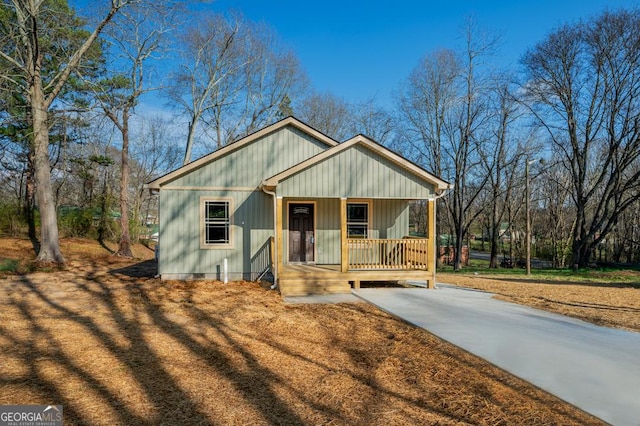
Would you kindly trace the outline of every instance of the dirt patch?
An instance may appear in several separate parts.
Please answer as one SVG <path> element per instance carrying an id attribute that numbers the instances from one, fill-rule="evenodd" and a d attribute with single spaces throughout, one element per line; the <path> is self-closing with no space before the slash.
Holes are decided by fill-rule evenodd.
<path id="1" fill-rule="evenodd" d="M 503 277 L 492 277 L 453 273 L 439 273 L 438 282 L 447 283 L 492 292 L 500 299 L 570 316 L 600 325 L 626 329 L 640 332 L 640 288 L 634 284 L 602 282 L 597 281 L 581 283 L 562 281 L 542 281 L 534 279 Z M 635 276 L 635 271 L 628 272 Z"/>
<path id="2" fill-rule="evenodd" d="M 255 283 L 236 282 L 226 285 L 211 281 L 163 282 L 154 278 L 154 264 L 143 258 L 134 262 L 116 258 L 94 249 L 92 243 L 75 241 L 65 252 L 70 265 L 63 271 L 33 273 L 0 278 L 0 404 L 64 404 L 65 424 L 287 424 L 572 425 L 600 425 L 598 420 L 515 377 L 423 331 L 402 323 L 367 304 L 312 305 L 286 305 L 278 294 Z"/>

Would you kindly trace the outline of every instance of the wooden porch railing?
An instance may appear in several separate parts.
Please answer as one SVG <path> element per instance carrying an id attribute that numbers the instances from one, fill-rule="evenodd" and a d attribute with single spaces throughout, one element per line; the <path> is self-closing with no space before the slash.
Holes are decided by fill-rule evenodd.
<path id="1" fill-rule="evenodd" d="M 348 269 L 373 270 L 406 269 L 413 269 L 428 270 L 428 239 L 406 237 L 402 239 L 347 239 L 348 253 Z"/>

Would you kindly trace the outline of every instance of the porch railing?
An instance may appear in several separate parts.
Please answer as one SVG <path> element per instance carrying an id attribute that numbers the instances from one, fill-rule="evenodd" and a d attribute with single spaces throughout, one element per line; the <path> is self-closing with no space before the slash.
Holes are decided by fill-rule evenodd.
<path id="1" fill-rule="evenodd" d="M 370 270 L 409 269 L 415 269 L 428 270 L 428 239 L 406 237 L 402 239 L 347 239 L 348 251 L 348 269 Z"/>

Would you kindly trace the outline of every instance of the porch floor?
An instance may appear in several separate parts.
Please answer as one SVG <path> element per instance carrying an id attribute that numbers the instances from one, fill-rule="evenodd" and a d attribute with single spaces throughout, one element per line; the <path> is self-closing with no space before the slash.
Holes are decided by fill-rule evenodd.
<path id="1" fill-rule="evenodd" d="M 390 281 L 413 280 L 427 280 L 428 272 L 424 270 L 408 269 L 376 270 L 350 270 L 344 273 L 340 271 L 340 265 L 291 264 L 283 265 L 279 275 L 279 283 L 281 294 L 285 296 L 299 296 L 317 294 L 327 294 L 350 293 L 352 287 L 350 283 L 353 283 L 353 287 L 358 289 L 361 281 Z"/>

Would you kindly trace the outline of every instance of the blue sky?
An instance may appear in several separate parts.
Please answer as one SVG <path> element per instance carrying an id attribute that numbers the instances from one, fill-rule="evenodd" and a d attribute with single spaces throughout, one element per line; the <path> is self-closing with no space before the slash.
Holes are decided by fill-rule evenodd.
<path id="1" fill-rule="evenodd" d="M 217 0 L 207 7 L 219 13 L 231 9 L 240 11 L 250 20 L 267 22 L 279 35 L 286 44 L 296 52 L 315 89 L 342 97 L 349 102 L 362 102 L 374 97 L 379 104 L 389 105 L 394 91 L 426 53 L 441 48 L 458 48 L 460 29 L 467 17 L 473 16 L 479 25 L 501 35 L 501 46 L 494 65 L 515 68 L 522 54 L 558 25 L 592 16 L 606 9 L 631 8 L 638 6 L 638 1 L 622 0 L 541 0 L 485 1 L 473 0 L 455 1 L 400 1 L 393 2 L 369 1 L 327 0 L 318 2 L 279 0 L 262 1 Z"/>

